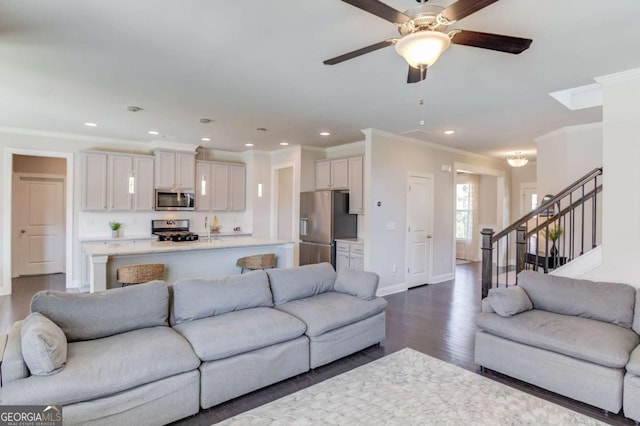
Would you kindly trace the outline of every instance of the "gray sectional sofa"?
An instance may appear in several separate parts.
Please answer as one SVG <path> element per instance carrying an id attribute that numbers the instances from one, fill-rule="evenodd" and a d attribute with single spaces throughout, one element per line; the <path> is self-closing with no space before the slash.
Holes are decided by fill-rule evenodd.
<path id="1" fill-rule="evenodd" d="M 482 366 L 614 413 L 623 408 L 627 417 L 640 422 L 640 290 L 625 284 L 595 282 L 554 276 L 525 270 L 518 277 L 518 286 L 490 290 L 489 295 L 482 303 L 482 311 L 475 320 L 480 330 L 476 333 L 475 362 Z"/>
<path id="2" fill-rule="evenodd" d="M 385 339 L 384 299 L 375 297 L 379 277 L 372 273 L 344 270 L 337 275 L 329 263 L 288 269 L 277 269 L 215 279 L 188 279 L 179 281 L 170 287 L 160 281 L 90 294 L 72 294 L 44 291 L 33 297 L 30 317 L 14 324 L 6 338 L 0 338 L 0 405 L 46 404 L 63 406 L 64 423 L 101 425 L 122 424 L 159 424 L 171 422 L 246 393 L 304 372 L 380 342 Z"/>

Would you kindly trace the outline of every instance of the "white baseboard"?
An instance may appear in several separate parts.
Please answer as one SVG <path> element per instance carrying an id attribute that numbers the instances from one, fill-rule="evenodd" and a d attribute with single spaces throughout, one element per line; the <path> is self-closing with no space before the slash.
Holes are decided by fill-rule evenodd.
<path id="1" fill-rule="evenodd" d="M 390 286 L 388 286 L 381 288 L 378 289 L 376 294 L 381 297 L 384 296 L 397 293 L 403 292 L 408 290 L 406 283 L 400 283 Z"/>
<path id="2" fill-rule="evenodd" d="M 435 284 L 446 281 L 453 280 L 455 277 L 455 275 L 452 271 L 451 273 L 443 274 L 436 276 L 432 277 L 430 284 Z"/>

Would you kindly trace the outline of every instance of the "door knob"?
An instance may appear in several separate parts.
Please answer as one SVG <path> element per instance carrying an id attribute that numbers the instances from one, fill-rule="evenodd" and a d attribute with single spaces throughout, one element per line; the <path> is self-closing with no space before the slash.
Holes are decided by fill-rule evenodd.
<path id="1" fill-rule="evenodd" d="M 427 238 L 430 239 L 433 237 L 430 235 L 428 235 Z"/>
<path id="2" fill-rule="evenodd" d="M 21 232 L 20 230 L 21 234 L 27 233 L 26 232 L 26 230 L 22 229 L 21 228 Z"/>

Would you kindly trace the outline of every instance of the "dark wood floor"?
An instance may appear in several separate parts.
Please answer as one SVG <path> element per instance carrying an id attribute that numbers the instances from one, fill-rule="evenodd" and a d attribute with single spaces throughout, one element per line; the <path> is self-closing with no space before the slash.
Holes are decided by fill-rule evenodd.
<path id="1" fill-rule="evenodd" d="M 474 320 L 480 305 L 480 263 L 457 265 L 455 280 L 438 284 L 418 287 L 402 293 L 387 296 L 387 338 L 383 343 L 332 363 L 222 404 L 175 423 L 175 425 L 209 425 L 256 407 L 330 378 L 406 347 L 411 348 L 485 376 L 505 384 L 614 425 L 633 425 L 634 423 L 620 415 L 606 414 L 601 410 L 552 393 L 494 372 L 487 371 L 480 373 L 478 365 L 473 362 L 475 325 Z M 28 302 L 32 294 L 42 287 L 27 283 L 24 288 L 14 281 L 14 296 L 0 297 L 0 330 L 6 330 L 11 321 L 23 318 L 28 314 Z M 55 289 L 64 288 L 64 275 L 61 279 L 54 277 L 41 279 L 43 287 Z"/>

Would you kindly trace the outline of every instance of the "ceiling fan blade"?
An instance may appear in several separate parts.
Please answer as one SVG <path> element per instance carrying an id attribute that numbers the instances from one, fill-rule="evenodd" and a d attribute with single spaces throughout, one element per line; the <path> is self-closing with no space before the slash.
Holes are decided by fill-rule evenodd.
<path id="1" fill-rule="evenodd" d="M 351 5 L 359 8 L 381 18 L 393 23 L 402 23 L 410 20 L 411 18 L 403 13 L 377 0 L 342 0 Z"/>
<path id="2" fill-rule="evenodd" d="M 326 65 L 334 65 L 339 63 L 359 56 L 391 45 L 395 44 L 396 40 L 394 39 L 389 39 L 363 48 L 352 51 L 347 53 L 324 61 L 323 63 Z"/>
<path id="3" fill-rule="evenodd" d="M 484 8 L 497 1 L 498 0 L 459 0 L 446 8 L 441 13 L 441 15 L 450 21 L 458 21 Z"/>
<path id="4" fill-rule="evenodd" d="M 479 32 L 462 30 L 453 36 L 452 41 L 455 44 L 471 46 L 503 52 L 515 54 L 518 54 L 529 48 L 529 47 L 533 40 L 529 39 Z"/>
<path id="5" fill-rule="evenodd" d="M 410 66 L 409 65 L 409 70 L 408 74 L 407 83 L 416 83 L 421 81 L 425 79 L 426 77 L 427 71 L 427 67 L 422 68 L 424 69 L 414 68 Z"/>

